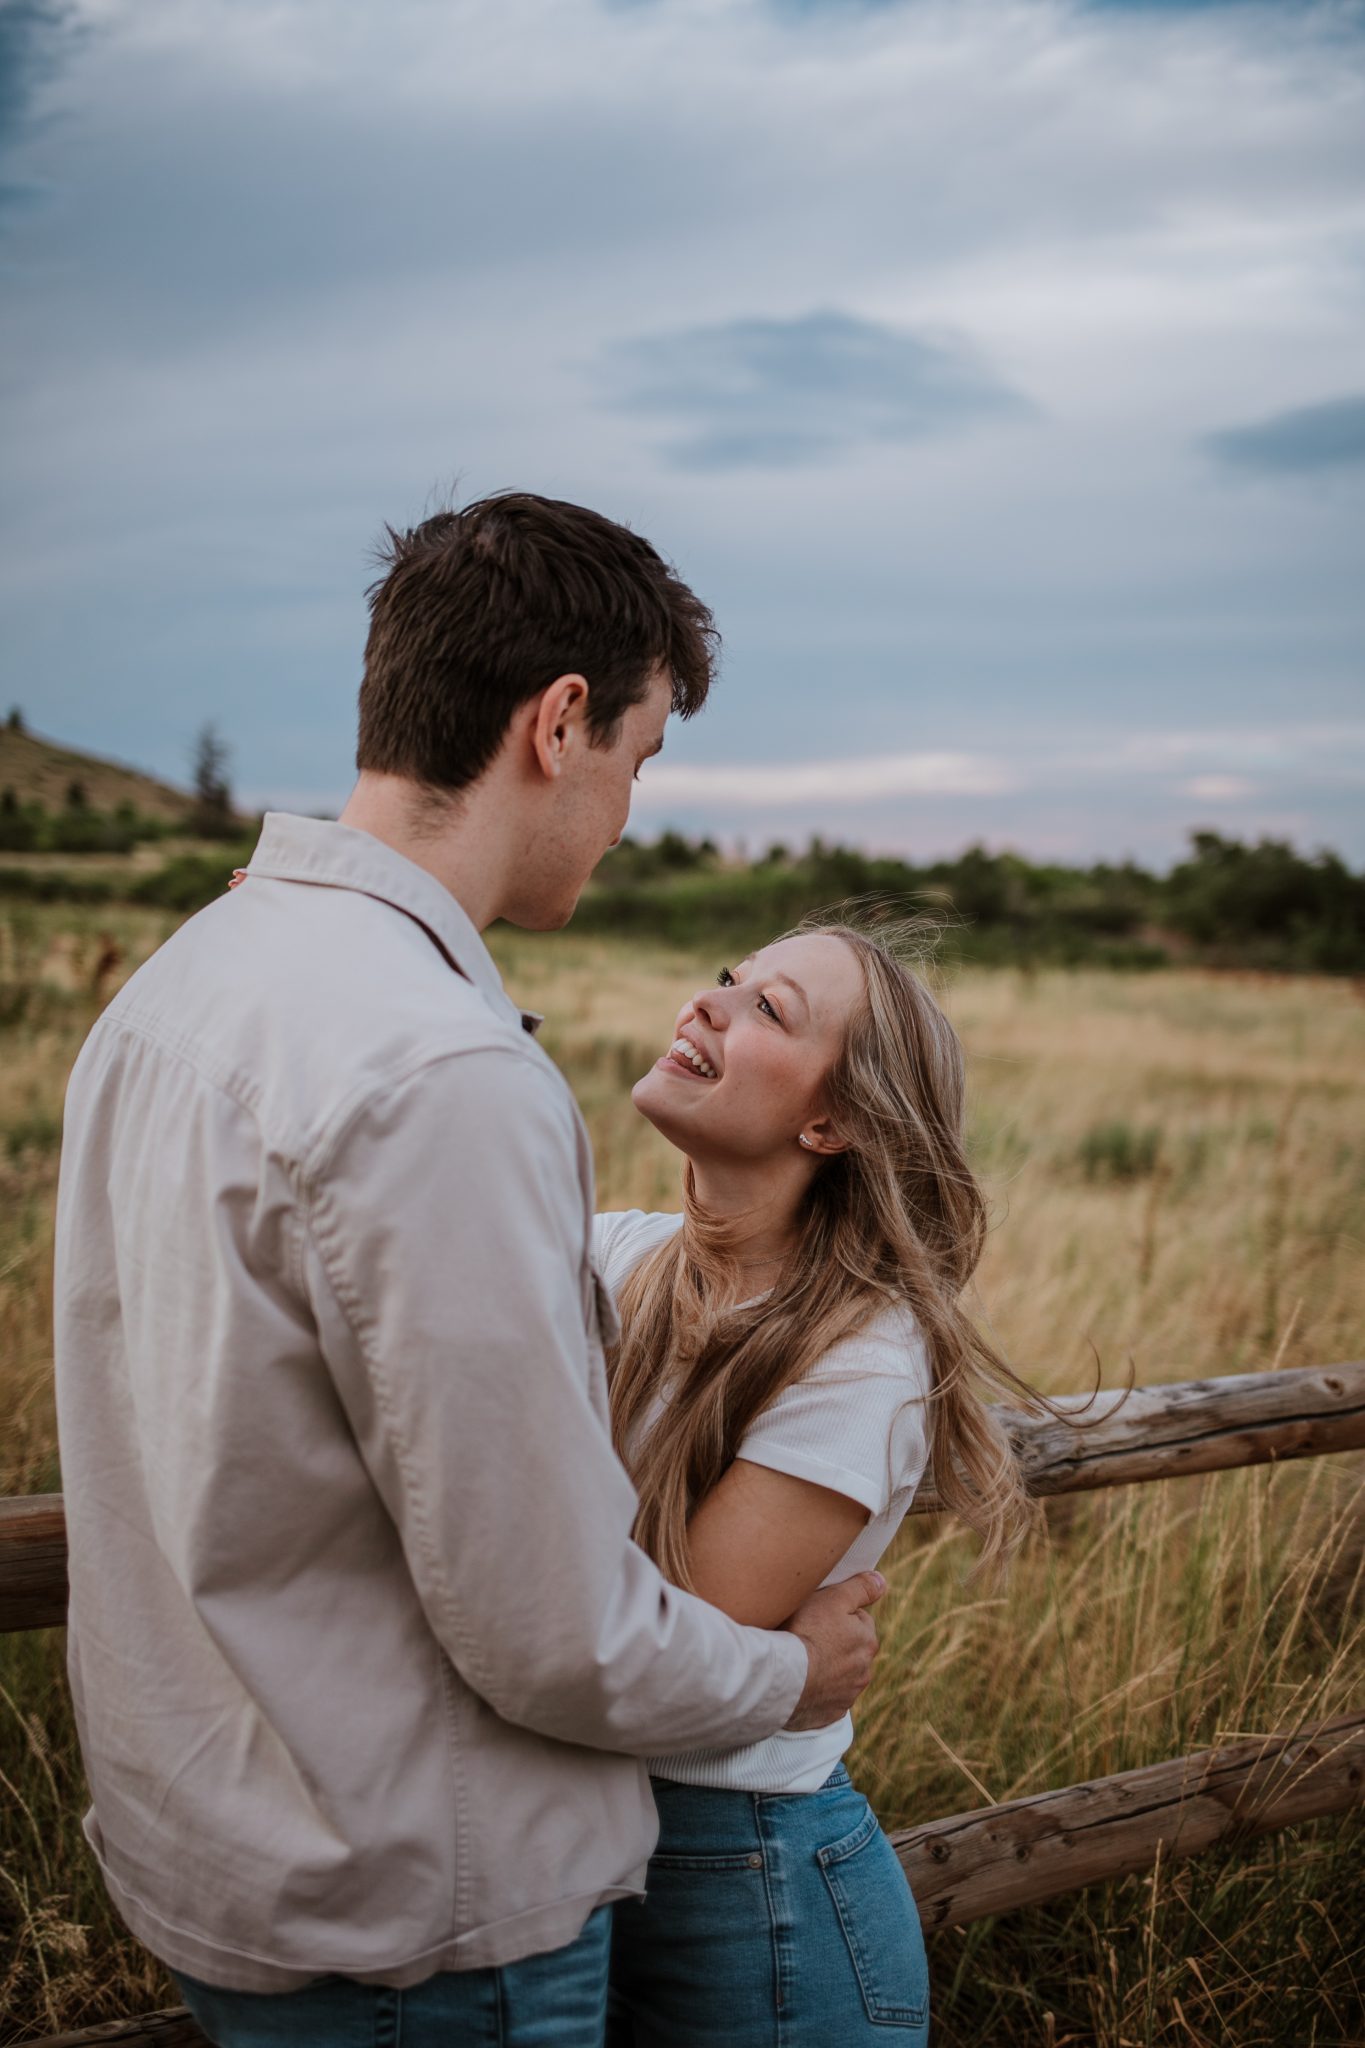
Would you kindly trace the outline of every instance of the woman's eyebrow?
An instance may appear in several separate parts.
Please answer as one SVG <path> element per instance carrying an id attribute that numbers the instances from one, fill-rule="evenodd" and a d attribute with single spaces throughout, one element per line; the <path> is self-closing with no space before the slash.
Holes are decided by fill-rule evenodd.
<path id="1" fill-rule="evenodd" d="M 778 973 L 768 978 L 785 984 L 798 998 L 809 1016 L 810 1010 L 809 1000 L 803 988 L 791 977 L 784 973 Z"/>
<path id="2" fill-rule="evenodd" d="M 780 971 L 765 978 L 783 983 L 793 991 L 802 1004 L 809 1017 L 810 1011 L 809 1000 L 803 988 L 790 976 Z M 751 951 L 736 962 L 736 966 L 743 966 L 754 960 L 757 955 Z"/>

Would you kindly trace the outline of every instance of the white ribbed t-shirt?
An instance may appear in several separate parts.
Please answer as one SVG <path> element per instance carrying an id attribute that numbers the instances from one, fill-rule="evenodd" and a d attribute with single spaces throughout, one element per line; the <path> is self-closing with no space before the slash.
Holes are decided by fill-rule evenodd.
<path id="1" fill-rule="evenodd" d="M 908 1307 L 889 1306 L 860 1332 L 830 1348 L 801 1382 L 787 1388 L 757 1419 L 740 1444 L 740 1457 L 839 1492 L 870 1510 L 868 1523 L 823 1583 L 832 1584 L 877 1564 L 904 1516 L 926 1465 L 929 1365 L 920 1329 Z M 781 1731 L 758 1743 L 725 1750 L 695 1750 L 648 1759 L 651 1772 L 687 1784 L 764 1793 L 799 1793 L 817 1790 L 844 1755 L 854 1734 L 850 1715 L 827 1727 L 799 1733 Z M 679 1215 L 631 1211 L 599 1214 L 594 1222 L 593 1257 L 604 1282 L 615 1296 L 635 1264 L 682 1226 Z"/>

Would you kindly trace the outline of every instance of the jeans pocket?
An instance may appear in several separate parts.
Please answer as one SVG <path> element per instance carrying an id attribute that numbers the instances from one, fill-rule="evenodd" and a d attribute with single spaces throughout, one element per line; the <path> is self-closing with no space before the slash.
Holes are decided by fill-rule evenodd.
<path id="1" fill-rule="evenodd" d="M 883 2026 L 923 2028 L 927 2019 L 929 1992 L 927 1961 L 917 1907 L 895 1853 L 870 1808 L 854 1831 L 816 1854 L 831 1893 L 869 2020 Z"/>

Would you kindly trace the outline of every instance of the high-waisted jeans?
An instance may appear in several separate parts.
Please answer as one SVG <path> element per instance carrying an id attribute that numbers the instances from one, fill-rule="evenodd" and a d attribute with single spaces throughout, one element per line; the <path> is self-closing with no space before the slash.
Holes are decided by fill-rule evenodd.
<path id="1" fill-rule="evenodd" d="M 643 1900 L 614 1906 L 607 2048 L 854 2048 L 861 2043 L 922 2048 L 928 2039 L 928 1971 L 920 1920 L 907 1881 L 867 1802 L 840 1765 L 818 1791 L 808 1794 L 760 1795 L 653 1781 L 662 1829 Z"/>

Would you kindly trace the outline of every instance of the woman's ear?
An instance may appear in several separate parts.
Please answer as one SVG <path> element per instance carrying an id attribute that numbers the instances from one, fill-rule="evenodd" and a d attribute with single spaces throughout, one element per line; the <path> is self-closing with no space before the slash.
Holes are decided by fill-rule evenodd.
<path id="1" fill-rule="evenodd" d="M 537 764 L 548 780 L 560 775 L 565 756 L 584 726 L 589 688 L 586 678 L 578 674 L 566 674 L 558 678 L 541 693 L 532 723 L 530 737 Z"/>
<path id="2" fill-rule="evenodd" d="M 817 1155 L 830 1156 L 840 1154 L 848 1149 L 848 1140 L 841 1135 L 830 1116 L 822 1115 L 807 1120 L 800 1134 L 799 1141 L 803 1149 Z"/>

